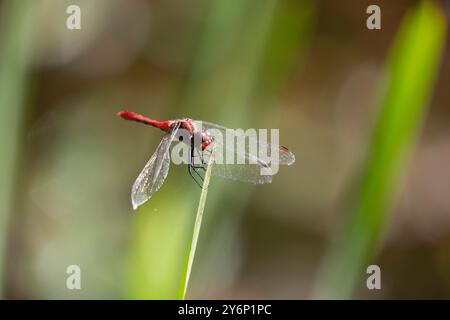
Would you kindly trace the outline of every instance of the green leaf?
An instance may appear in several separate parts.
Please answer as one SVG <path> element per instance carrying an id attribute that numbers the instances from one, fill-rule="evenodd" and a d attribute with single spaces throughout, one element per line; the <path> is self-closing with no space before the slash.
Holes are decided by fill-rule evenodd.
<path id="1" fill-rule="evenodd" d="M 317 295 L 321 298 L 350 298 L 357 286 L 364 287 L 367 267 L 374 257 L 390 212 L 395 204 L 396 197 L 401 186 L 402 179 L 417 141 L 426 113 L 426 109 L 432 94 L 444 47 L 446 36 L 446 19 L 440 7 L 430 1 L 424 1 L 407 15 L 395 40 L 386 67 L 386 75 L 380 87 L 385 88 L 379 98 L 381 109 L 370 147 L 369 147 L 359 189 L 351 206 L 349 218 L 335 245 L 331 249 L 324 263 L 324 272 L 318 287 Z"/>

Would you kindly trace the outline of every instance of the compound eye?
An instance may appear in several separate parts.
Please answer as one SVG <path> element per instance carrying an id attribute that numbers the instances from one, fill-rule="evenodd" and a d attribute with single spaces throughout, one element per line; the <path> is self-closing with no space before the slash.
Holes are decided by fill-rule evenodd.
<path id="1" fill-rule="evenodd" d="M 178 139 L 181 143 L 182 142 L 184 138 L 183 137 L 181 134 Z"/>

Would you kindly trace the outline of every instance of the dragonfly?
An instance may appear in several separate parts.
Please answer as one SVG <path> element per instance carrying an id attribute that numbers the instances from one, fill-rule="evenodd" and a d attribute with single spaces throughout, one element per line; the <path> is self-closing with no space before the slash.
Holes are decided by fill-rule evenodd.
<path id="1" fill-rule="evenodd" d="M 268 161 L 260 156 L 262 150 L 266 152 L 276 150 L 278 154 L 278 163 L 282 165 L 292 165 L 295 161 L 295 156 L 289 149 L 283 146 L 275 146 L 265 141 L 260 141 L 256 138 L 239 131 L 231 130 L 223 126 L 204 121 L 198 121 L 188 118 L 162 121 L 158 121 L 128 110 L 124 110 L 117 113 L 121 118 L 151 126 L 162 130 L 165 134 L 154 152 L 136 179 L 132 187 L 131 195 L 132 205 L 135 210 L 141 205 L 150 199 L 162 186 L 168 175 L 170 164 L 170 149 L 172 142 L 177 141 L 183 142 L 188 147 L 187 166 L 189 174 L 201 188 L 207 164 L 214 159 L 211 171 L 211 175 L 238 181 L 255 184 L 272 183 L 272 174 L 261 174 L 261 169 L 266 169 L 270 171 L 270 166 Z M 230 145 L 217 137 L 223 138 L 231 133 L 232 138 L 245 140 L 246 148 L 237 148 L 233 145 Z M 223 159 L 228 153 L 242 160 L 230 163 L 222 161 L 214 161 L 218 159 Z M 259 154 L 248 146 L 257 146 Z"/>

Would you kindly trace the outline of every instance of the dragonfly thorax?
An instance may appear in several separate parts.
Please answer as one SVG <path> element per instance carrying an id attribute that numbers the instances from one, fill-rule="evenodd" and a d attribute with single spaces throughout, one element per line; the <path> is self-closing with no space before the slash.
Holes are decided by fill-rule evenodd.
<path id="1" fill-rule="evenodd" d="M 201 150 L 202 151 L 206 149 L 214 140 L 212 135 L 209 130 L 198 130 L 195 123 L 192 119 L 187 118 L 182 120 L 174 121 L 175 124 L 180 125 L 177 134 L 177 139 L 181 142 L 188 144 L 193 149 Z"/>
<path id="2" fill-rule="evenodd" d="M 186 118 L 187 119 L 179 120 L 178 119 L 179 125 L 179 129 L 185 130 L 189 133 L 191 134 L 195 132 L 196 130 L 195 123 L 192 119 Z"/>

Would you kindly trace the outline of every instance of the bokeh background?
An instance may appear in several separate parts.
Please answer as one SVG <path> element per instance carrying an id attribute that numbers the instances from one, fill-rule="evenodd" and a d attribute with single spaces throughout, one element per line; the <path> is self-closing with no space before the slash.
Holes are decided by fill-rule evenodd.
<path id="1" fill-rule="evenodd" d="M 213 177 L 209 190 L 200 238 L 187 298 L 205 299 L 418 298 L 450 298 L 450 90 L 450 66 L 445 33 L 449 8 L 445 1 L 219 0 L 94 0 L 0 0 L 0 265 L 2 298 L 15 299 L 172 299 L 177 296 L 200 193 L 184 166 L 173 166 L 164 187 L 136 213 L 130 203 L 130 187 L 163 135 L 158 130 L 120 120 L 114 113 L 126 108 L 160 120 L 186 117 L 218 123 L 233 128 L 280 128 L 280 142 L 292 149 L 298 159 L 292 167 L 282 167 L 271 185 L 253 186 Z M 382 289 L 371 291 L 366 288 L 366 266 L 379 264 L 382 274 Z M 82 290 L 66 289 L 66 267 L 73 264 L 81 266 Z M 74 3 L 81 7 L 82 30 L 66 29 L 67 7 Z M 367 7 L 373 3 L 381 7 L 382 30 L 366 29 Z"/>

